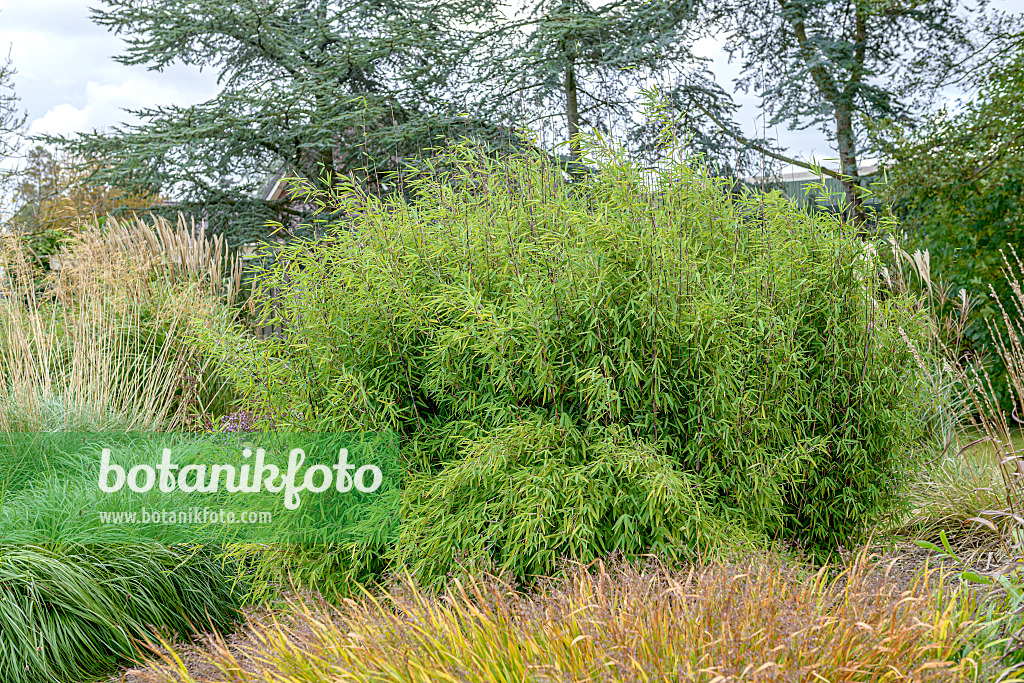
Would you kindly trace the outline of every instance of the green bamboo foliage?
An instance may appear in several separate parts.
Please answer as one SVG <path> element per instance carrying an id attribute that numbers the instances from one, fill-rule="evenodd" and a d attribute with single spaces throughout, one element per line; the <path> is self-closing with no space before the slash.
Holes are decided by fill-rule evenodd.
<path id="1" fill-rule="evenodd" d="M 900 327 L 911 341 L 921 338 L 923 323 L 908 300 L 876 291 L 875 266 L 851 228 L 830 215 L 805 216 L 780 196 L 738 195 L 695 163 L 681 160 L 651 173 L 606 146 L 589 150 L 596 174 L 573 184 L 538 156 L 495 161 L 463 145 L 441 153 L 436 171 L 415 179 L 414 200 L 379 199 L 342 186 L 329 195 L 301 186 L 299 192 L 340 216 L 323 238 L 286 247 L 259 279 L 268 319 L 286 329 L 280 338 L 254 341 L 238 331 L 208 339 L 251 402 L 282 425 L 315 430 L 398 429 L 413 475 L 406 491 L 404 531 L 393 555 L 430 579 L 477 560 L 522 576 L 552 569 L 562 555 L 585 560 L 605 552 L 655 550 L 678 558 L 720 546 L 726 536 L 790 539 L 821 554 L 856 540 L 870 522 L 899 501 L 899 482 L 924 431 L 925 388 Z"/>

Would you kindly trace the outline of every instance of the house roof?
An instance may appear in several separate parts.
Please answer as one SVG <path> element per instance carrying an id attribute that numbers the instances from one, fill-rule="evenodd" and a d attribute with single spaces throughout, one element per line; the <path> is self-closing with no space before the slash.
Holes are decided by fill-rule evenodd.
<path id="1" fill-rule="evenodd" d="M 818 180 L 820 176 L 808 171 L 796 171 L 795 170 L 767 176 L 752 176 L 741 178 L 742 181 L 749 184 L 758 185 L 762 183 L 783 183 L 806 182 Z M 858 168 L 858 175 L 861 177 L 869 176 L 878 172 L 880 166 L 876 163 L 863 165 Z"/>
<path id="2" fill-rule="evenodd" d="M 268 182 L 261 191 L 260 197 L 266 201 L 279 201 L 286 197 L 288 186 L 287 179 L 288 175 L 288 171 L 287 167 L 282 167 L 270 177 Z"/>

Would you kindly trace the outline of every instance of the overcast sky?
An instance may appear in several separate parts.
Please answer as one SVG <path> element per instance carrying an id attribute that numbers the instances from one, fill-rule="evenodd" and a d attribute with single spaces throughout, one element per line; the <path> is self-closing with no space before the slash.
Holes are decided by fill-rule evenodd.
<path id="1" fill-rule="evenodd" d="M 122 110 L 172 104 L 185 106 L 204 101 L 214 96 L 218 90 L 214 73 L 177 65 L 161 72 L 149 71 L 143 66 L 127 67 L 114 62 L 112 57 L 122 51 L 122 40 L 90 22 L 88 7 L 99 3 L 88 0 L 0 0 L 0 49 L 9 49 L 17 74 L 15 78 L 16 89 L 29 116 L 30 133 L 72 134 L 77 131 L 108 127 L 132 119 Z M 791 132 L 780 126 L 774 133 L 779 142 L 798 157 L 825 160 L 836 156 L 820 133 L 814 130 Z M 714 70 L 719 83 L 726 87 L 739 74 L 736 64 L 729 64 L 714 41 L 705 41 L 698 46 L 699 52 L 715 58 Z M 756 96 L 739 94 L 737 99 L 743 106 L 738 119 L 750 136 L 761 131 Z M 1005 10 L 1024 13 L 1024 0 L 995 0 L 994 5 Z"/>

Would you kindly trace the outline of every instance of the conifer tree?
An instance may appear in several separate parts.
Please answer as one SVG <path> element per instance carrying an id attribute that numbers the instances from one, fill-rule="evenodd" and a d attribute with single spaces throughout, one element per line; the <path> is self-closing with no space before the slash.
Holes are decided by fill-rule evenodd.
<path id="1" fill-rule="evenodd" d="M 387 175 L 401 166 L 403 159 L 436 142 L 438 135 L 464 135 L 472 125 L 443 99 L 460 68 L 456 58 L 471 33 L 467 28 L 490 14 L 490 3 L 476 0 L 208 0 L 108 0 L 93 12 L 94 21 L 125 38 L 126 50 L 116 60 L 158 71 L 177 62 L 216 70 L 223 90 L 213 99 L 190 107 L 170 106 L 134 111 L 140 123 L 120 125 L 109 131 L 48 139 L 98 168 L 92 181 L 143 196 L 168 196 L 181 201 L 170 209 L 198 212 L 235 244 L 260 236 L 267 220 L 281 220 L 298 211 L 286 198 L 269 201 L 261 194 L 273 174 L 283 172 L 317 183 L 348 174 L 373 192 L 388 192 Z"/>
<path id="2" fill-rule="evenodd" d="M 859 166 L 868 151 L 868 134 L 874 121 L 912 118 L 934 94 L 983 59 L 983 47 L 997 41 L 1016 18 L 986 13 L 986 1 L 936 0 L 727 0 L 705 6 L 706 20 L 727 35 L 726 50 L 740 58 L 743 71 L 737 86 L 761 94 L 771 127 L 784 122 L 793 130 L 818 126 L 828 136 L 838 154 L 839 170 L 825 173 L 843 181 L 848 210 L 857 221 L 865 220 Z M 808 167 L 804 162 L 769 152 L 775 159 Z M 758 146 L 737 138 L 749 147 Z"/>
<path id="3" fill-rule="evenodd" d="M 644 93 L 656 90 L 659 98 L 677 112 L 672 121 L 678 133 L 689 138 L 689 149 L 709 153 L 712 161 L 736 163 L 736 146 L 732 138 L 701 118 L 693 100 L 728 122 L 735 107 L 728 95 L 714 83 L 704 61 L 695 55 L 691 45 L 709 30 L 697 22 L 699 4 L 690 0 L 614 0 L 605 4 L 588 0 L 541 0 L 525 4 L 515 16 L 497 21 L 481 35 L 474 57 L 477 81 L 483 95 L 475 106 L 493 119 L 528 123 L 533 129 L 546 128 L 567 151 L 570 163 L 579 160 L 578 133 L 593 129 L 625 139 L 636 154 L 655 150 L 654 138 L 665 121 L 643 115 Z"/>

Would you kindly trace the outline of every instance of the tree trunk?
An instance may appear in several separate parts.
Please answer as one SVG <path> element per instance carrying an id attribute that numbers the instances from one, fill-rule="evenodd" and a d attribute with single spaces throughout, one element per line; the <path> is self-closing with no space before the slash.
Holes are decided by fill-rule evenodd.
<path id="1" fill-rule="evenodd" d="M 320 150 L 317 161 L 319 173 L 325 182 L 326 188 L 331 188 L 337 181 L 334 159 L 333 140 L 332 144 Z M 328 14 L 328 0 L 320 0 L 316 12 L 318 28 L 326 26 Z M 322 111 L 326 110 L 327 103 L 325 97 L 319 93 L 316 98 L 319 107 Z M 317 55 L 317 61 L 320 62 L 326 58 L 324 51 L 325 46 L 321 45 Z"/>
<path id="2" fill-rule="evenodd" d="M 788 14 L 802 58 L 820 95 L 833 107 L 836 124 L 837 143 L 840 156 L 842 182 L 846 197 L 845 215 L 851 219 L 860 231 L 866 222 L 862 198 L 860 192 L 857 162 L 856 139 L 853 128 L 852 92 L 855 85 L 863 79 L 867 36 L 867 16 L 863 2 L 855 2 L 854 13 L 856 49 L 849 84 L 841 88 L 818 59 L 818 52 L 807 35 L 805 22 L 806 8 L 802 3 L 779 0 L 784 16 Z"/>
<path id="3" fill-rule="evenodd" d="M 333 150 L 329 148 L 320 151 L 319 168 L 328 186 L 333 186 L 337 181 Z"/>
<path id="4" fill-rule="evenodd" d="M 569 140 L 570 156 L 573 162 L 578 161 L 580 156 L 579 144 L 577 138 L 579 131 L 579 116 L 576 79 L 573 62 L 570 62 L 565 72 L 565 86 L 566 110 Z"/>
<path id="5" fill-rule="evenodd" d="M 866 219 L 859 183 L 860 178 L 858 168 L 855 135 L 853 129 L 852 113 L 846 103 L 835 103 L 835 111 L 836 129 L 841 168 L 846 201 L 845 213 L 859 229 L 863 229 Z"/>

